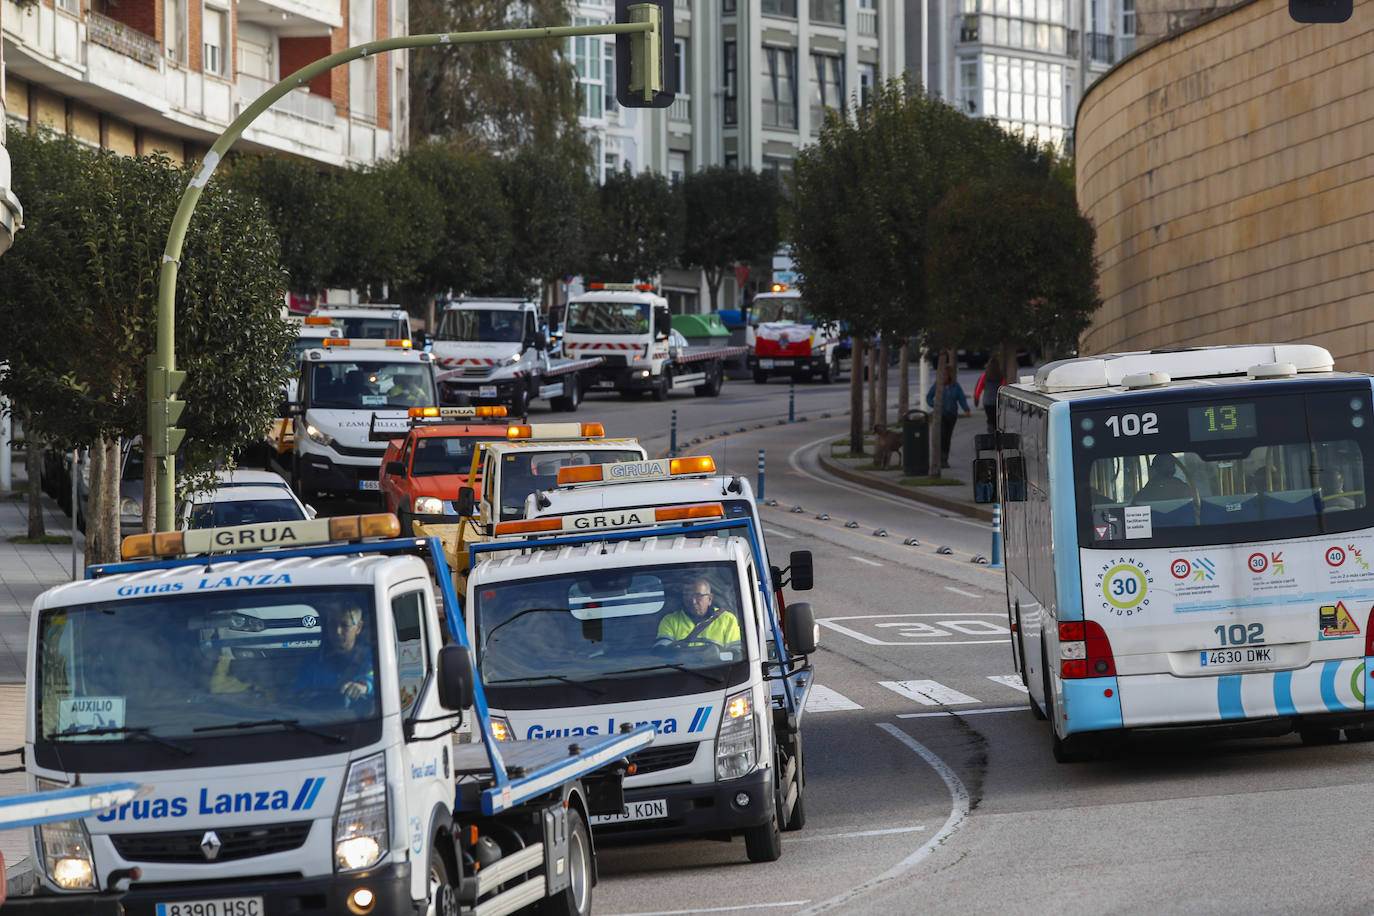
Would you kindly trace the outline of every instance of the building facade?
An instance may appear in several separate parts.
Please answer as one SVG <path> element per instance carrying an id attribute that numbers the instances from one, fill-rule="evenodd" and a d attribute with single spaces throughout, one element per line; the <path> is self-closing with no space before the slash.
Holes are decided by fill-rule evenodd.
<path id="1" fill-rule="evenodd" d="M 21 8 L 10 0 L 0 0 L 5 75 L 4 100 L 11 127 L 30 128 L 45 125 L 90 145 L 138 156 L 160 150 L 176 161 L 198 159 L 246 106 L 286 75 L 323 56 L 358 43 L 408 33 L 407 0 L 41 0 Z M 332 166 L 363 164 L 396 157 L 407 138 L 407 55 L 391 53 L 348 63 L 289 93 L 246 130 L 234 149 L 289 154 Z"/>
<path id="2" fill-rule="evenodd" d="M 0 44 L 0 255 L 11 246 L 15 232 L 22 226 L 23 213 L 21 204 L 13 192 L 11 186 L 12 177 L 10 159 L 5 147 L 6 114 L 5 97 L 5 77 L 3 44 Z M 4 10 L 0 7 L 0 32 L 4 29 Z"/>
<path id="3" fill-rule="evenodd" d="M 1252 0 L 1143 49 L 1093 85 L 1079 112 L 1077 175 L 1079 205 L 1096 226 L 1103 306 L 1080 342 L 1084 353 L 1209 344 L 1308 343 L 1326 346 L 1342 369 L 1374 371 L 1374 265 L 1368 255 L 1374 242 L 1374 172 L 1368 152 L 1374 145 L 1374 71 L 1371 67 L 1374 26 L 1354 19 L 1338 27 L 1292 23 L 1284 0 Z"/>

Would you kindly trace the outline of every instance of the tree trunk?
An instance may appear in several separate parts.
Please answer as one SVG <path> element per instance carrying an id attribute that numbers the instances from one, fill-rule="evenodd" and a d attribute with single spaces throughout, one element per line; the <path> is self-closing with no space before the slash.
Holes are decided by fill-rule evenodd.
<path id="1" fill-rule="evenodd" d="M 865 354 L 862 338 L 855 332 L 851 337 L 850 404 L 850 453 L 861 455 L 864 451 L 864 427 L 863 370 Z"/>
<path id="2" fill-rule="evenodd" d="M 105 453 L 102 440 L 97 440 L 89 449 L 89 480 L 86 519 L 87 527 L 85 549 L 85 565 L 88 567 L 100 562 L 104 533 L 102 521 L 101 505 L 105 495 L 104 469 L 105 463 Z"/>
<path id="3" fill-rule="evenodd" d="M 874 347 L 866 341 L 865 349 L 867 354 L 867 377 L 869 410 L 868 411 L 867 429 L 872 429 L 877 421 L 877 371 L 876 358 L 878 354 L 878 348 Z"/>
<path id="4" fill-rule="evenodd" d="M 104 479 L 106 494 L 102 507 L 103 514 L 100 518 L 104 529 L 104 543 L 101 562 L 116 562 L 121 559 L 120 544 L 120 526 L 119 511 L 121 499 L 120 494 L 121 464 L 121 443 L 118 437 L 104 439 L 105 458 Z M 92 520 L 88 517 L 87 522 L 89 528 Z"/>
<path id="5" fill-rule="evenodd" d="M 909 340 L 903 342 L 899 354 L 899 387 L 897 407 L 897 423 L 903 422 L 910 409 L 910 345 Z"/>
<path id="6" fill-rule="evenodd" d="M 875 414 L 875 426 L 880 423 L 886 427 L 888 423 L 888 366 L 890 355 L 888 339 L 885 335 L 880 342 L 877 359 L 878 365 L 878 377 L 877 388 L 878 396 Z"/>
<path id="7" fill-rule="evenodd" d="M 28 479 L 28 528 L 27 537 L 32 538 L 43 538 L 46 533 L 42 514 L 41 495 L 41 478 L 43 455 L 38 437 L 36 435 L 27 410 L 24 415 L 23 429 L 25 446 L 25 466 Z"/>
<path id="8" fill-rule="evenodd" d="M 710 310 L 712 314 L 718 311 L 719 290 L 724 278 L 724 270 L 716 271 L 705 270 L 703 271 L 710 293 Z"/>

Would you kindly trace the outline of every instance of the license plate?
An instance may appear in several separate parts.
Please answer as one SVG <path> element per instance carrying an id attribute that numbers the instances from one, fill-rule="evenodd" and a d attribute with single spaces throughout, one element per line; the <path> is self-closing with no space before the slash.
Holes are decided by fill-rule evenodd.
<path id="1" fill-rule="evenodd" d="M 794 360 L 790 359 L 780 359 L 772 361 L 775 367 L 790 367 L 794 365 Z"/>
<path id="2" fill-rule="evenodd" d="M 261 916 L 264 912 L 262 897 L 236 897 L 162 903 L 156 904 L 156 916 Z"/>
<path id="3" fill-rule="evenodd" d="M 613 379 L 603 379 L 595 382 L 595 387 L 602 388 L 612 388 L 616 385 Z"/>
<path id="4" fill-rule="evenodd" d="M 361 480 L 359 483 L 359 489 L 364 490 L 377 491 L 380 487 L 380 482 L 377 480 Z"/>
<path id="5" fill-rule="evenodd" d="M 482 398 L 493 398 L 497 397 L 497 386 L 493 385 L 481 385 L 478 389 L 478 396 Z"/>
<path id="6" fill-rule="evenodd" d="M 764 369 L 770 369 L 774 368 L 774 360 L 770 359 L 760 359 L 758 362 L 759 368 Z"/>
<path id="7" fill-rule="evenodd" d="M 1271 663 L 1275 660 L 1273 647 L 1237 647 L 1235 648 L 1205 650 L 1201 652 L 1201 666 L 1206 668 L 1238 666 Z"/>
<path id="8" fill-rule="evenodd" d="M 668 816 L 667 804 L 666 799 L 654 799 L 627 803 L 620 814 L 592 816 L 592 825 L 610 824 L 664 818 Z"/>

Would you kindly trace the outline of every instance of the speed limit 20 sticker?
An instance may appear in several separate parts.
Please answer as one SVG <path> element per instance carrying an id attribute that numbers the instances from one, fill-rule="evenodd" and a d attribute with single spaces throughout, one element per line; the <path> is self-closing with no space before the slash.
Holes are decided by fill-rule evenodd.
<path id="1" fill-rule="evenodd" d="M 1149 590 L 1154 581 L 1152 573 L 1143 562 L 1135 559 L 1122 557 L 1101 565 L 1096 582 L 1096 588 L 1102 599 L 1101 608 L 1118 616 L 1130 617 L 1141 613 L 1150 605 Z M 1177 577 L 1179 569 L 1171 568 L 1171 572 Z"/>

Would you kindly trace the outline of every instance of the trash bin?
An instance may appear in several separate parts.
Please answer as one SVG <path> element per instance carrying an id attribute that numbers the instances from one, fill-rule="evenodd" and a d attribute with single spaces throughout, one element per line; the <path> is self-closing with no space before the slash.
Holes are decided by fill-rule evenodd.
<path id="1" fill-rule="evenodd" d="M 908 477 L 925 476 L 929 473 L 929 412 L 919 409 L 908 410 L 902 421 L 902 444 L 903 474 Z"/>

